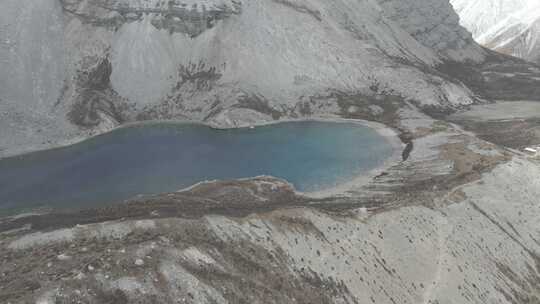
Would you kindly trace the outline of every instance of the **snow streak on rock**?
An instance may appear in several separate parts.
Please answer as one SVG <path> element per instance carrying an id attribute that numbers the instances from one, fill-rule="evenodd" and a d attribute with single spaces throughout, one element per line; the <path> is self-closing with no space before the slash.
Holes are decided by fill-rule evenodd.
<path id="1" fill-rule="evenodd" d="M 461 24 L 470 30 L 477 41 L 481 44 L 487 47 L 506 54 L 518 57 L 535 62 L 540 62 L 540 2 L 533 0 L 482 0 L 478 1 L 460 0 L 453 0 L 452 3 L 459 14 L 461 19 Z"/>

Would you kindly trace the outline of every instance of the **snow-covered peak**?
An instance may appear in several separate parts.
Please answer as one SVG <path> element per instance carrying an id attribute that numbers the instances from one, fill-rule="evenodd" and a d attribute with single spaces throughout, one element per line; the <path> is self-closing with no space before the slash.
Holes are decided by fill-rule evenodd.
<path id="1" fill-rule="evenodd" d="M 484 34 L 478 37 L 478 41 L 488 47 L 514 56 L 519 57 L 536 62 L 540 62 L 540 2 L 535 5 L 528 7 L 512 14 L 497 24 Z"/>
<path id="2" fill-rule="evenodd" d="M 483 34 L 502 20 L 514 13 L 528 6 L 538 2 L 538 0 L 450 0 L 456 12 L 459 14 L 461 24 L 471 32 L 475 38 Z"/>
<path id="3" fill-rule="evenodd" d="M 487 47 L 500 52 L 522 58 L 531 61 L 540 62 L 540 1 L 536 0 L 452 0 L 455 9 L 460 15 L 460 23 L 472 32 L 477 42 Z"/>
<path id="4" fill-rule="evenodd" d="M 540 2 L 535 4 L 516 11 L 512 13 L 482 33 L 477 37 L 477 41 L 482 44 L 489 44 L 498 36 L 505 34 L 510 28 L 514 30 L 513 36 L 506 35 L 508 39 L 511 39 L 522 34 L 538 20 L 540 19 Z"/>

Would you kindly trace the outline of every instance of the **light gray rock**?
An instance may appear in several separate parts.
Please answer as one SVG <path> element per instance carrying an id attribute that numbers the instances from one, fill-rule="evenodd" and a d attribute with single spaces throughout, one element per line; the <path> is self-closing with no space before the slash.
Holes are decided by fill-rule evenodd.
<path id="1" fill-rule="evenodd" d="M 0 71 L 0 157 L 70 143 L 107 131 L 127 122 L 161 119 L 200 121 L 221 125 L 228 120 L 246 123 L 318 114 L 334 114 L 340 111 L 332 94 L 391 94 L 423 106 L 448 108 L 474 102 L 474 95 L 460 83 L 429 71 L 446 60 L 481 62 L 483 53 L 458 24 L 456 15 L 446 1 L 271 0 L 142 1 L 128 0 L 20 0 L 6 0 L 0 15 L 0 60 L 7 63 L 7 68 Z"/>
<path id="2" fill-rule="evenodd" d="M 384 9 L 384 13 L 391 20 L 398 23 L 413 37 L 425 46 L 433 50 L 443 58 L 455 61 L 467 61 L 482 62 L 485 58 L 485 53 L 480 46 L 475 43 L 467 30 L 459 26 L 459 17 L 452 9 L 452 7 L 447 0 L 415 0 L 389 1 L 379 0 Z"/>

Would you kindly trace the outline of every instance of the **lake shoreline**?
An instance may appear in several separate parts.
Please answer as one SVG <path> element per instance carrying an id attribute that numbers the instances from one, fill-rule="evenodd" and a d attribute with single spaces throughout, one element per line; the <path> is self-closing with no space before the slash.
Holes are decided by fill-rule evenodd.
<path id="1" fill-rule="evenodd" d="M 300 119 L 287 119 L 268 122 L 263 122 L 251 126 L 227 128 L 217 128 L 210 124 L 197 122 L 169 120 L 163 121 L 151 121 L 132 123 L 119 126 L 109 131 L 89 137 L 73 143 L 49 149 L 40 150 L 1 159 L 2 160 L 22 158 L 37 153 L 56 150 L 69 147 L 123 129 L 142 127 L 150 125 L 184 125 L 201 126 L 216 130 L 247 129 L 256 129 L 262 127 L 287 123 L 313 122 L 334 123 L 340 123 L 356 125 L 366 127 L 372 130 L 382 137 L 390 147 L 391 151 L 391 156 L 383 160 L 381 165 L 378 164 L 373 168 L 352 177 L 348 177 L 341 180 L 337 180 L 335 186 L 328 187 L 321 190 L 307 191 L 300 191 L 289 181 L 283 178 L 277 177 L 276 178 L 283 180 L 290 184 L 297 194 L 310 198 L 341 197 L 346 196 L 350 196 L 348 192 L 369 183 L 372 179 L 383 172 L 391 166 L 399 162 L 404 145 L 400 140 L 397 132 L 384 124 L 368 121 L 324 116 L 326 117 L 312 117 Z M 185 188 L 181 188 L 174 192 L 182 192 L 201 184 L 217 182 L 216 180 L 206 181 L 202 180 Z M 267 174 L 243 178 L 234 180 L 248 180 L 263 176 L 272 176 Z"/>
<path id="2" fill-rule="evenodd" d="M 183 124 L 200 126 L 204 126 L 216 130 L 221 130 L 248 129 L 252 127 L 260 127 L 273 125 L 282 123 L 297 122 L 307 122 L 311 121 L 316 122 L 343 123 L 354 123 L 374 129 L 380 135 L 386 138 L 399 136 L 398 132 L 389 126 L 378 122 L 359 119 L 350 119 L 332 115 L 318 116 L 299 118 L 291 118 L 269 121 L 262 121 L 249 125 L 222 127 L 212 123 L 198 121 L 184 120 L 154 120 L 131 122 L 125 123 L 88 136 L 78 136 L 60 143 L 48 145 L 44 148 L 36 148 L 30 147 L 22 150 L 4 153 L 0 157 L 0 161 L 11 158 L 21 157 L 29 154 L 69 147 L 91 139 L 106 135 L 112 132 L 123 129 L 137 127 L 142 127 L 148 125 L 159 125 L 164 124 L 179 125 Z M 398 143 L 404 143 L 398 138 Z M 391 144 L 396 145 L 393 139 Z"/>

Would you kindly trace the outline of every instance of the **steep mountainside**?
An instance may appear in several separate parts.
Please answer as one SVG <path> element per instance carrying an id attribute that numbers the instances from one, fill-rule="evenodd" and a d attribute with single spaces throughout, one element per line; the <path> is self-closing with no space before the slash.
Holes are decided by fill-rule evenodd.
<path id="1" fill-rule="evenodd" d="M 202 121 L 227 127 L 282 118 L 341 112 L 335 100 L 336 94 L 371 96 L 378 95 L 396 95 L 422 106 L 438 106 L 446 108 L 473 102 L 472 93 L 460 83 L 427 71 L 447 60 L 482 62 L 485 53 L 458 24 L 458 20 L 447 1 L 386 1 L 258 0 L 242 1 L 220 0 L 195 1 L 77 0 L 7 0 L 2 10 L 0 59 L 5 67 L 0 73 L 0 148 L 7 154 L 70 141 L 106 130 L 126 122 L 153 119 L 176 119 Z M 407 17 L 411 10 L 415 15 Z"/>
<path id="2" fill-rule="evenodd" d="M 0 156 L 67 143 L 134 121 L 164 119 L 199 121 L 227 128 L 276 120 L 307 117 L 377 121 L 380 133 L 396 142 L 396 156 L 379 169 L 357 178 L 336 193 L 298 194 L 288 182 L 265 176 L 238 180 L 204 182 L 177 192 L 138 197 L 104 208 L 81 210 L 46 210 L 0 218 L 0 303 L 129 303 L 378 304 L 507 304 L 540 303 L 540 161 L 519 151 L 540 141 L 540 66 L 480 47 L 460 24 L 448 0 L 3 0 L 0 18 Z"/>
<path id="3" fill-rule="evenodd" d="M 518 0 L 514 1 L 506 0 L 486 0 L 480 1 L 458 0 L 453 0 L 453 4 L 461 19 L 461 24 L 471 31 L 475 39 L 481 44 L 496 51 L 528 60 L 534 62 L 540 62 L 540 2 L 531 0 Z"/>

